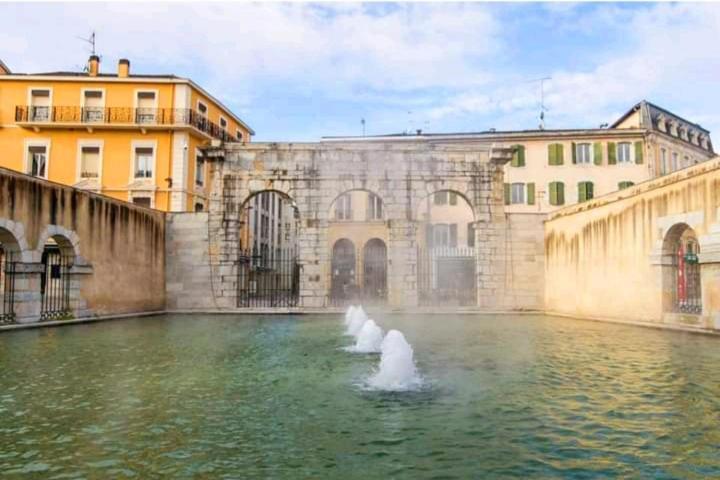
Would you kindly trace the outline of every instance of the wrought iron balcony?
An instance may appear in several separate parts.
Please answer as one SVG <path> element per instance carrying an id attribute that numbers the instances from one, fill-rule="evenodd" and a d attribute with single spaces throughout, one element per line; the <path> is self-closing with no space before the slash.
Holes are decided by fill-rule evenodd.
<path id="1" fill-rule="evenodd" d="M 15 115 L 16 122 L 38 126 L 46 125 L 55 126 L 74 126 L 78 125 L 90 128 L 95 127 L 109 128 L 113 126 L 146 128 L 159 127 L 192 127 L 204 133 L 213 138 L 228 142 L 236 141 L 234 137 L 218 125 L 192 109 L 153 108 L 108 107 L 52 106 L 16 106 Z"/>

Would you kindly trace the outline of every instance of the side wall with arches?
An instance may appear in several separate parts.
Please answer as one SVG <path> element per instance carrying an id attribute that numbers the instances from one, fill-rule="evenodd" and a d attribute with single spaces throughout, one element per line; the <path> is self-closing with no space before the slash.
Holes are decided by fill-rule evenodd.
<path id="1" fill-rule="evenodd" d="M 165 218 L 162 212 L 146 209 L 99 195 L 60 185 L 0 168 L 0 238 L 1 243 L 14 245 L 18 273 L 15 284 L 17 317 L 17 322 L 31 322 L 39 320 L 40 308 L 38 304 L 45 245 L 50 241 L 67 261 L 67 274 L 70 278 L 69 287 L 70 310 L 64 317 L 82 317 L 160 311 L 165 309 Z"/>
<path id="2" fill-rule="evenodd" d="M 696 166 L 555 212 L 545 224 L 546 284 L 545 294 L 546 309 L 551 312 L 575 316 L 667 325 L 681 328 L 720 331 L 720 159 L 716 158 Z M 677 267 L 676 262 L 678 239 L 686 230 L 696 237 L 699 251 L 697 259 L 688 257 L 688 261 L 697 262 L 700 280 L 698 296 L 701 303 L 698 314 L 695 308 L 675 308 Z"/>

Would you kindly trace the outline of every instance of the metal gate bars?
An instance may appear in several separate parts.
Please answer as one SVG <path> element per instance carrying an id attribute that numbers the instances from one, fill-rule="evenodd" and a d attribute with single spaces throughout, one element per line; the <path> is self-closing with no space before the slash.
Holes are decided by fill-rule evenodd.
<path id="1" fill-rule="evenodd" d="M 238 261 L 237 280 L 237 307 L 294 307 L 298 305 L 299 296 L 300 267 L 294 250 L 278 250 L 272 251 L 257 249 L 241 251 Z"/>
<path id="2" fill-rule="evenodd" d="M 12 253 L 5 251 L 0 245 L 0 295 L 2 295 L 2 301 L 0 304 L 0 324 L 5 324 L 14 323 L 15 319 L 14 301 L 15 293 L 16 262 L 14 261 Z"/>
<path id="3" fill-rule="evenodd" d="M 475 249 L 471 247 L 433 247 L 428 249 L 418 248 L 418 288 L 419 304 L 425 306 L 477 306 L 476 273 Z"/>
<path id="4" fill-rule="evenodd" d="M 70 312 L 70 278 L 69 274 L 70 262 L 70 258 L 62 254 L 59 248 L 46 247 L 42 255 L 42 259 L 43 269 L 41 273 L 41 320 L 54 319 L 59 319 L 67 316 Z"/>

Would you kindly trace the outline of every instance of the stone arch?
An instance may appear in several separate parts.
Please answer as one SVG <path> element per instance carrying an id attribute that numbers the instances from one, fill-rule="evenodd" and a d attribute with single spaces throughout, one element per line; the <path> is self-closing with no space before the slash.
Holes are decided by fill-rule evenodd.
<path id="1" fill-rule="evenodd" d="M 270 189 L 261 189 L 250 192 L 240 205 L 240 248 L 268 251 L 295 249 L 297 243 L 299 223 L 301 214 L 296 200 L 284 190 Z"/>
<path id="2" fill-rule="evenodd" d="M 24 227 L 22 223 L 13 221 L 8 219 L 0 219 L 0 243 L 4 246 L 6 251 L 12 252 L 13 256 L 16 261 L 28 262 L 32 261 L 32 253 L 29 248 L 24 233 Z"/>
<path id="3" fill-rule="evenodd" d="M 433 246 L 474 246 L 476 214 L 471 202 L 463 192 L 447 189 L 440 189 L 431 192 L 418 201 L 417 207 L 414 211 L 414 219 L 421 225 L 417 232 L 419 244 L 426 247 Z M 448 230 L 445 234 L 443 230 Z"/>
<path id="4" fill-rule="evenodd" d="M 52 242 L 56 243 L 62 255 L 69 259 L 70 265 L 83 265 L 86 263 L 80 253 L 80 240 L 77 234 L 73 231 L 57 225 L 47 225 L 38 237 L 37 246 L 35 250 L 35 261 L 40 261 L 43 253 L 47 244 Z"/>
<path id="5" fill-rule="evenodd" d="M 662 304 L 664 312 L 698 314 L 702 313 L 701 271 L 698 256 L 700 252 L 700 245 L 698 236 L 693 228 L 686 223 L 677 223 L 668 228 L 662 243 Z"/>

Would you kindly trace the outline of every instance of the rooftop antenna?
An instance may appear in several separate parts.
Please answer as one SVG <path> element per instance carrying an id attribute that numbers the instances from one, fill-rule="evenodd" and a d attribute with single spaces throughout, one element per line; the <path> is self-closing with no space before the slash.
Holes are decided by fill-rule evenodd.
<path id="1" fill-rule="evenodd" d="M 80 37 L 81 36 L 76 36 L 76 38 L 90 45 L 91 49 L 91 55 L 95 56 L 96 54 L 97 56 L 96 49 L 96 35 L 94 30 L 93 30 L 88 38 Z"/>
<path id="2" fill-rule="evenodd" d="M 545 107 L 544 100 L 544 82 L 552 79 L 552 77 L 543 77 L 532 81 L 536 82 L 540 81 L 540 108 L 539 121 L 540 119 L 539 127 L 540 131 L 545 129 L 545 117 L 544 113 L 549 110 Z"/>
<path id="3" fill-rule="evenodd" d="M 365 137 L 366 135 L 366 120 L 363 118 L 361 118 L 362 132 L 362 136 Z"/>

